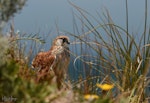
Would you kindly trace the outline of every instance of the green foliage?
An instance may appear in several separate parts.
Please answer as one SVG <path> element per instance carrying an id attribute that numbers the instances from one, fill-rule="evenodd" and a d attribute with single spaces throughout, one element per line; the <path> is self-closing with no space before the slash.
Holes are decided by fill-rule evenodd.
<path id="1" fill-rule="evenodd" d="M 6 61 L 6 57 L 5 59 L 4 55 L 6 52 L 6 51 L 9 47 L 9 45 L 8 38 L 4 37 L 1 37 L 0 35 L 0 61 L 1 59 L 0 65 L 1 65 Z"/>
<path id="2" fill-rule="evenodd" d="M 112 103 L 109 98 L 102 98 L 104 99 L 101 98 L 97 100 L 93 103 Z"/>
<path id="3" fill-rule="evenodd" d="M 24 5 L 26 1 L 27 0 L 0 0 L 0 12 L 1 10 L 0 15 L 0 21 L 7 21 L 11 18 L 10 17 L 14 15 L 14 13 L 19 12 L 17 11 L 21 10 Z"/>
<path id="4" fill-rule="evenodd" d="M 14 61 L 10 61 L 1 66 L 0 77 L 1 78 L 0 81 L 1 82 L 0 87 L 0 96 L 2 97 L 4 96 L 8 98 L 8 97 L 12 96 L 16 98 L 17 98 L 17 100 L 13 102 L 20 103 L 25 103 L 42 102 L 44 103 L 45 99 L 44 98 L 49 95 L 53 91 L 52 89 L 53 87 L 51 86 L 50 88 L 46 82 L 42 84 L 35 84 L 35 83 L 31 77 L 30 76 L 30 80 L 26 80 L 26 79 L 21 77 L 19 74 L 19 64 Z M 6 100 L 2 100 L 0 101 L 4 101 Z M 30 73 L 29 71 L 28 73 Z M 56 89 L 55 87 L 54 89 Z"/>
<path id="5" fill-rule="evenodd" d="M 0 0 L 0 34 L 3 28 L 5 23 L 13 16 L 14 16 L 14 14 L 21 10 L 25 4 L 26 0 Z M 0 35 L 1 37 L 1 33 Z"/>

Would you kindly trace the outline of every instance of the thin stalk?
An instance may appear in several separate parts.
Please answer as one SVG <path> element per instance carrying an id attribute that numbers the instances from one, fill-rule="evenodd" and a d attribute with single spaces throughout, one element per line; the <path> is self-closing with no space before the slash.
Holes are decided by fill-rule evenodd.
<path id="1" fill-rule="evenodd" d="M 126 0 L 126 27 L 127 39 L 127 50 L 128 48 L 129 43 L 128 32 L 128 0 Z"/>
<path id="2" fill-rule="evenodd" d="M 143 32 L 144 36 L 144 46 L 146 43 L 146 33 L 147 21 L 147 0 L 145 0 L 145 17 L 144 30 L 144 34 Z M 145 56 L 145 52 L 146 52 L 144 48 L 144 54 Z M 144 58 L 145 58 L 145 57 L 144 56 Z"/>

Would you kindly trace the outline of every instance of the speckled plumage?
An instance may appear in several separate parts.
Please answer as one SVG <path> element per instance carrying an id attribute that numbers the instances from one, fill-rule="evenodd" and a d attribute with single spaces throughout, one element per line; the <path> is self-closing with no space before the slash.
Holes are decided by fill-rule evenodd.
<path id="1" fill-rule="evenodd" d="M 68 67 L 70 60 L 69 48 L 68 46 L 69 42 L 69 38 L 66 36 L 58 36 L 53 42 L 52 46 L 49 51 L 43 52 L 38 53 L 35 57 L 32 62 L 32 68 L 34 68 L 38 69 L 37 75 L 36 82 L 40 82 L 44 77 L 50 75 L 49 71 L 51 72 L 53 71 L 55 76 L 56 76 L 57 85 L 60 90 L 61 86 L 61 83 L 64 78 L 66 78 L 63 76 L 65 76 L 68 69 Z"/>

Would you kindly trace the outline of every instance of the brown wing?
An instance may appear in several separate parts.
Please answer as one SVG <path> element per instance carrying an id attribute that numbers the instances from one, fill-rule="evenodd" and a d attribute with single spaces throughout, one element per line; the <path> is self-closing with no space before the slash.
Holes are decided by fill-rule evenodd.
<path id="1" fill-rule="evenodd" d="M 50 68 L 50 67 L 54 62 L 56 57 L 54 56 L 56 55 L 52 55 L 51 52 L 39 52 L 41 53 L 37 54 L 32 63 L 32 67 L 35 68 L 39 69 Z"/>
<path id="2" fill-rule="evenodd" d="M 46 78 L 47 75 L 49 70 L 54 63 L 56 59 L 56 56 L 55 55 L 51 55 L 53 54 L 49 51 L 47 52 L 41 52 L 38 54 L 37 54 L 32 63 L 32 67 L 38 69 L 38 70 L 35 80 L 37 83 L 41 81 L 42 79 Z"/>

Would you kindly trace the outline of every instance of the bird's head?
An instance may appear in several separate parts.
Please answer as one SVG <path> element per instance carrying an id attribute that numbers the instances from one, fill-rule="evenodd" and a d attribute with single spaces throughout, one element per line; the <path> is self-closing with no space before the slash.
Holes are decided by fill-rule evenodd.
<path id="1" fill-rule="evenodd" d="M 64 46 L 64 47 L 68 46 L 69 43 L 70 45 L 69 37 L 65 36 L 59 36 L 54 40 L 53 45 L 58 46 Z"/>

